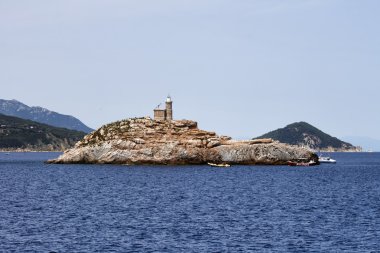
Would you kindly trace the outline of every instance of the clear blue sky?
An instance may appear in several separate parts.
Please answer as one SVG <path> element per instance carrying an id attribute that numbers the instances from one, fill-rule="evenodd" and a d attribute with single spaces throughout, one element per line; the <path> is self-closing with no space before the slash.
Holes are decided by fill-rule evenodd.
<path id="1" fill-rule="evenodd" d="M 30 105 L 39 105 L 61 113 L 74 115 L 90 126 L 95 128 L 111 121 L 130 117 L 152 115 L 152 109 L 170 93 L 174 101 L 174 115 L 178 120 L 183 118 L 197 120 L 201 128 L 236 137 L 253 137 L 296 121 L 306 121 L 335 136 L 358 135 L 380 139 L 380 1 L 374 0 L 128 0 L 66 0 L 62 1 L 40 0 L 0 0 L 0 76 L 1 98 L 18 100 Z"/>

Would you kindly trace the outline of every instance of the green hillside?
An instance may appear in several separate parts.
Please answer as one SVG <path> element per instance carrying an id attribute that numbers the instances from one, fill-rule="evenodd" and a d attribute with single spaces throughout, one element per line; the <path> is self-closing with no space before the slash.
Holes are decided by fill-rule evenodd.
<path id="1" fill-rule="evenodd" d="M 357 149 L 352 144 L 342 141 L 325 133 L 313 126 L 305 122 L 298 122 L 289 125 L 283 128 L 272 131 L 257 138 L 271 138 L 279 141 L 283 143 L 287 143 L 292 145 L 307 146 L 315 150 L 343 150 Z"/>
<path id="2" fill-rule="evenodd" d="M 41 150 L 48 151 L 61 151 L 73 146 L 78 141 L 84 137 L 85 133 L 83 132 L 50 126 L 32 121 L 10 116 L 0 114 L 0 149 L 6 150 L 19 149 Z"/>

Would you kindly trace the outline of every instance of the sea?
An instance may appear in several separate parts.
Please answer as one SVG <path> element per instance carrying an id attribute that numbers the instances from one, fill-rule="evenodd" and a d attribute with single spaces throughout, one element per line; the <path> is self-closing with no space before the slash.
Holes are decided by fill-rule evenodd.
<path id="1" fill-rule="evenodd" d="M 309 167 L 271 166 L 233 166 L 229 168 L 217 168 L 206 166 L 138 166 L 101 165 L 62 165 L 44 164 L 46 160 L 57 157 L 60 153 L 0 153 L 0 252 L 296 252 L 380 252 L 380 153 L 333 153 L 329 154 L 338 163 Z"/>

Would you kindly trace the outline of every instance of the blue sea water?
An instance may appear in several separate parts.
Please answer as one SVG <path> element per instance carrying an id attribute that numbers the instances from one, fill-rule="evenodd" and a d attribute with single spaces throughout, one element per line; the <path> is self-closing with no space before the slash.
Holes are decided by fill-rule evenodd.
<path id="1" fill-rule="evenodd" d="M 330 155 L 339 161 L 335 166 L 327 164 L 313 167 L 263 166 L 234 166 L 230 168 L 214 168 L 206 166 L 121 166 L 99 165 L 47 165 L 43 161 L 57 156 L 57 153 L 0 153 L 0 252 L 380 252 L 380 153 L 337 153 Z"/>

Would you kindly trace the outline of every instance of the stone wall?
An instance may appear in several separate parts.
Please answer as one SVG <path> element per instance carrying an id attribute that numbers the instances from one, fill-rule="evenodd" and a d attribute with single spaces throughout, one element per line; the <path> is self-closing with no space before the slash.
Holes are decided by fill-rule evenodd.
<path id="1" fill-rule="evenodd" d="M 157 120 L 166 120 L 166 110 L 160 109 L 155 109 L 154 112 L 154 119 Z"/>

